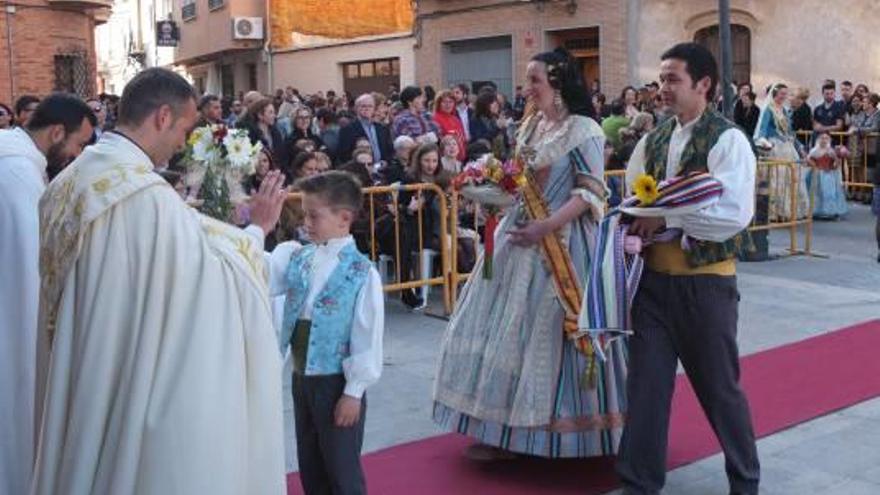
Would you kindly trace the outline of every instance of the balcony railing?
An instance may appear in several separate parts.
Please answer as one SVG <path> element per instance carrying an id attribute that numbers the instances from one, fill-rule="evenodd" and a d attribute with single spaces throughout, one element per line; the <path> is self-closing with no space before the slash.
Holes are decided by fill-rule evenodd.
<path id="1" fill-rule="evenodd" d="M 181 15 L 183 20 L 188 20 L 193 19 L 196 15 L 196 4 L 197 3 L 193 2 L 188 4 L 182 5 L 181 10 Z"/>

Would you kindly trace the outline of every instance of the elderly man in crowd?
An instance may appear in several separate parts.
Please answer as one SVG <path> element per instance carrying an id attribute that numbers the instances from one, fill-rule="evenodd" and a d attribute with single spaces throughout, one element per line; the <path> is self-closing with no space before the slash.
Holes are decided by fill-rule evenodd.
<path id="1" fill-rule="evenodd" d="M 388 162 L 392 159 L 394 154 L 390 132 L 386 126 L 372 121 L 375 110 L 375 101 L 372 95 L 368 93 L 360 96 L 355 100 L 355 107 L 358 118 L 340 130 L 338 150 L 339 161 L 345 162 L 351 159 L 352 152 L 358 139 L 363 138 L 367 139 L 373 152 L 374 161 L 383 161 Z"/>

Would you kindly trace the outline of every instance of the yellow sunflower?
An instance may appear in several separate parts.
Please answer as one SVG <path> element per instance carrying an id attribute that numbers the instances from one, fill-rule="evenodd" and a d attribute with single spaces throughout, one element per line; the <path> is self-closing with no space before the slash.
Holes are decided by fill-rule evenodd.
<path id="1" fill-rule="evenodd" d="M 659 194 L 656 181 L 653 176 L 646 174 L 642 174 L 637 177 L 632 186 L 633 191 L 641 203 L 640 206 L 647 206 L 653 204 L 658 198 Z"/>

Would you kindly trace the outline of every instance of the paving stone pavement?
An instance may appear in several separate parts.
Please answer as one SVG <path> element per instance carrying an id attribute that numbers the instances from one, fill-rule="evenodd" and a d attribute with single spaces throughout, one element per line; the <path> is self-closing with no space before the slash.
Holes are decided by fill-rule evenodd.
<path id="1" fill-rule="evenodd" d="M 866 206 L 851 204 L 852 211 L 844 221 L 815 223 L 813 251 L 828 257 L 791 256 L 760 263 L 740 263 L 738 276 L 741 295 L 739 343 L 743 356 L 880 317 L 880 265 L 874 240 L 874 219 Z M 762 467 L 762 493 L 774 495 L 838 494 L 843 495 L 880 494 L 880 397 L 825 416 L 759 440 Z M 445 320 L 407 311 L 389 295 L 385 341 L 386 365 L 381 382 L 370 390 L 364 453 L 444 433 L 433 425 L 430 416 L 434 368 Z M 728 493 L 722 456 L 716 455 L 670 472 L 664 495 L 722 495 Z M 285 415 L 289 471 L 296 470 L 289 368 L 285 373 Z M 788 233 L 777 231 L 771 233 L 771 250 L 778 254 L 788 245 Z M 442 310 L 436 298 L 428 312 Z"/>

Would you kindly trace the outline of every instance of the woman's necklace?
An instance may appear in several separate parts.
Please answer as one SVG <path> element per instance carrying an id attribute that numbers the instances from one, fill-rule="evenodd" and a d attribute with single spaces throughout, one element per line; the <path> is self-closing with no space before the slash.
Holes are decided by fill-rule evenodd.
<path id="1" fill-rule="evenodd" d="M 564 116 L 559 116 L 563 118 L 556 120 L 551 120 L 545 117 L 540 120 L 536 130 L 538 139 L 542 139 L 547 135 L 561 126 L 564 121 Z"/>

